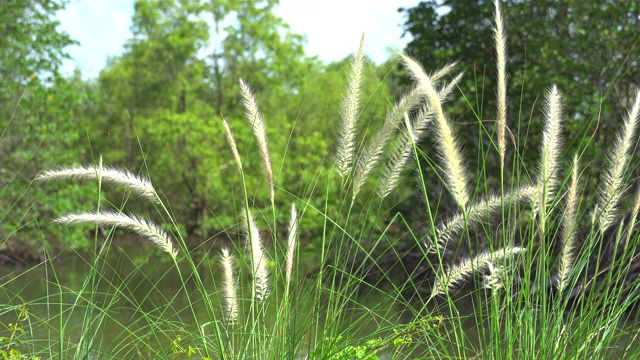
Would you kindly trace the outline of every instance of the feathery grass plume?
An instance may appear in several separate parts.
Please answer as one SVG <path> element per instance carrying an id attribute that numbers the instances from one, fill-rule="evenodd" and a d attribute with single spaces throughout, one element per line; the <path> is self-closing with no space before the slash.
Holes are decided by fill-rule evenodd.
<path id="1" fill-rule="evenodd" d="M 401 56 L 408 70 L 424 92 L 435 112 L 437 135 L 441 156 L 444 161 L 445 178 L 448 186 L 456 202 L 463 210 L 466 209 L 469 200 L 467 171 L 465 170 L 459 148 L 449 122 L 445 116 L 441 104 L 441 99 L 434 87 L 432 82 L 418 63 L 406 56 L 401 54 Z"/>
<path id="2" fill-rule="evenodd" d="M 625 121 L 623 131 L 619 133 L 613 149 L 608 158 L 609 167 L 607 170 L 603 181 L 604 185 L 598 189 L 596 210 L 598 213 L 600 231 L 605 232 L 611 225 L 615 219 L 617 212 L 616 208 L 618 205 L 622 195 L 626 189 L 623 185 L 624 172 L 629 162 L 631 156 L 630 152 L 635 135 L 640 111 L 640 89 L 636 95 L 633 105 Z"/>
<path id="3" fill-rule="evenodd" d="M 413 143 L 417 142 L 416 141 L 416 137 L 414 133 L 413 127 L 407 113 L 405 113 L 404 117 L 406 130 L 407 132 L 407 136 L 411 141 Z"/>
<path id="4" fill-rule="evenodd" d="M 371 141 L 357 161 L 354 176 L 354 183 L 353 198 L 355 198 L 371 173 L 381 160 L 387 145 L 395 131 L 398 129 L 400 121 L 404 118 L 405 114 L 411 112 L 421 101 L 423 94 L 420 87 L 416 85 L 409 93 L 405 94 L 387 114 L 385 121 L 382 127 Z M 451 71 L 456 63 L 452 63 L 436 71 L 431 77 L 433 82 L 437 82 Z M 458 83 L 462 76 L 462 72 L 454 78 L 450 83 L 441 90 L 439 95 L 444 99 L 449 95 L 452 90 Z"/>
<path id="5" fill-rule="evenodd" d="M 538 191 L 537 186 L 528 185 L 524 185 L 509 193 L 503 197 L 499 195 L 492 195 L 486 200 L 480 201 L 471 205 L 468 210 L 465 218 L 465 214 L 459 213 L 452 217 L 447 221 L 438 226 L 436 230 L 438 238 L 437 242 L 441 249 L 444 249 L 449 241 L 452 240 L 452 236 L 462 230 L 467 226 L 485 221 L 494 213 L 502 209 L 502 205 L 507 206 L 523 201 L 533 201 Z M 428 247 L 429 244 L 424 244 Z"/>
<path id="6" fill-rule="evenodd" d="M 286 271 L 285 276 L 287 287 L 289 287 L 292 276 L 294 258 L 295 248 L 295 244 L 297 239 L 298 231 L 298 221 L 296 209 L 294 204 L 292 204 L 290 221 L 288 229 L 287 251 L 286 254 Z"/>
<path id="7" fill-rule="evenodd" d="M 236 292 L 236 281 L 234 275 L 234 259 L 227 248 L 221 248 L 221 262 L 223 271 L 225 306 L 225 315 L 229 324 L 233 325 L 236 323 L 238 315 L 238 306 Z"/>
<path id="8" fill-rule="evenodd" d="M 363 33 L 360 43 L 359 49 L 357 54 L 353 61 L 347 87 L 347 93 L 342 102 L 342 120 L 341 120 L 336 161 L 337 170 L 340 176 L 344 178 L 352 171 L 355 148 L 356 126 L 360 102 L 360 97 L 361 77 L 364 65 L 364 35 Z"/>
<path id="9" fill-rule="evenodd" d="M 402 171 L 413 154 L 414 146 L 423 136 L 426 132 L 427 126 L 433 118 L 433 111 L 424 107 L 415 118 L 415 125 L 407 120 L 407 128 L 410 133 L 402 133 L 399 137 L 398 141 L 394 143 L 384 167 L 379 181 L 378 194 L 382 199 L 386 198 L 397 186 L 401 177 Z"/>
<path id="10" fill-rule="evenodd" d="M 626 235 L 626 240 L 624 246 L 625 251 L 630 241 L 635 225 L 638 213 L 640 210 L 640 189 L 636 191 L 636 193 L 632 209 L 631 216 L 629 224 L 629 228 Z"/>
<path id="11" fill-rule="evenodd" d="M 382 158 L 386 146 L 397 128 L 400 121 L 406 113 L 410 111 L 419 104 L 421 96 L 420 89 L 416 87 L 402 97 L 396 104 L 392 110 L 388 112 L 382 127 L 372 139 L 357 162 L 355 170 L 354 179 L 353 198 L 355 198 L 373 170 L 378 164 Z"/>
<path id="12" fill-rule="evenodd" d="M 241 93 L 243 98 L 243 104 L 246 110 L 246 115 L 252 127 L 253 134 L 257 141 L 260 151 L 260 155 L 264 166 L 267 182 L 270 192 L 270 199 L 272 204 L 274 203 L 275 191 L 273 179 L 273 175 L 266 134 L 265 124 L 259 111 L 256 100 L 249 86 L 242 80 L 240 80 Z"/>
<path id="13" fill-rule="evenodd" d="M 497 250 L 493 252 L 484 251 L 471 259 L 467 258 L 463 260 L 458 264 L 451 267 L 443 277 L 437 278 L 434 284 L 432 292 L 432 296 L 443 294 L 449 290 L 454 289 L 457 285 L 475 272 L 486 268 L 490 263 L 510 257 L 526 251 L 526 249 L 521 247 L 511 247 Z"/>
<path id="14" fill-rule="evenodd" d="M 268 280 L 267 259 L 263 247 L 261 236 L 252 214 L 250 210 L 248 210 L 248 219 L 246 214 L 244 214 L 243 224 L 246 235 L 246 245 L 249 249 L 251 253 L 252 274 L 254 279 L 253 290 L 253 297 L 259 301 L 263 300 L 269 295 L 268 284 Z"/>
<path id="15" fill-rule="evenodd" d="M 558 283 L 558 288 L 561 294 L 566 286 L 569 273 L 573 265 L 574 258 L 575 236 L 575 232 L 577 224 L 576 219 L 576 215 L 579 203 L 578 192 L 578 180 L 579 176 L 578 167 L 578 155 L 574 155 L 570 184 L 567 193 L 566 207 L 564 214 L 562 227 L 562 245 L 557 279 Z"/>
<path id="16" fill-rule="evenodd" d="M 539 212 L 540 218 L 540 233 L 545 235 L 546 227 L 547 207 L 553 199 L 558 186 L 560 174 L 559 159 L 562 142 L 561 130 L 563 121 L 562 106 L 562 96 L 554 84 L 547 95 L 547 103 L 545 117 L 545 128 L 543 134 L 543 139 L 539 169 L 538 187 L 539 193 L 538 198 L 538 202 L 536 207 Z"/>
<path id="17" fill-rule="evenodd" d="M 238 171 L 241 176 L 243 169 L 241 160 L 233 134 L 225 118 L 223 116 L 223 124 L 225 131 L 226 137 L 228 142 Z"/>
<path id="18" fill-rule="evenodd" d="M 498 137 L 498 146 L 501 162 L 501 171 L 504 171 L 504 163 L 506 148 L 505 134 L 506 132 L 506 114 L 507 110 L 506 97 L 506 60 L 507 56 L 506 39 L 503 26 L 503 20 L 500 8 L 500 0 L 495 0 L 495 21 L 494 36 L 497 60 L 497 84 L 498 88 L 497 101 L 497 115 Z"/>
<path id="19" fill-rule="evenodd" d="M 101 166 L 85 165 L 87 166 L 65 167 L 54 169 L 46 170 L 40 173 L 35 177 L 35 181 L 66 180 L 89 181 L 98 179 L 99 173 L 103 183 L 109 184 L 129 190 L 136 195 L 147 199 L 155 203 L 159 203 L 159 199 L 151 183 L 148 179 L 136 175 L 126 170 L 107 166 Z"/>
<path id="20" fill-rule="evenodd" d="M 65 224 L 89 224 L 109 226 L 113 226 L 129 230 L 141 236 L 171 255 L 174 261 L 178 254 L 178 250 L 168 234 L 157 225 L 149 221 L 139 217 L 110 211 L 105 212 L 93 213 L 86 212 L 74 214 L 69 214 L 55 219 L 54 222 Z"/>
<path id="21" fill-rule="evenodd" d="M 483 277 L 483 287 L 488 289 L 495 290 L 499 289 L 504 288 L 504 267 L 499 265 L 500 266 L 495 266 L 491 261 L 488 265 L 489 274 Z"/>
<path id="22" fill-rule="evenodd" d="M 378 194 L 383 199 L 391 193 L 396 188 L 403 170 L 413 155 L 414 144 L 420 141 L 426 133 L 428 125 L 432 120 L 434 112 L 432 107 L 423 107 L 420 111 L 414 118 L 414 125 L 410 125 L 413 133 L 413 140 L 405 135 L 401 133 L 398 141 L 394 144 L 389 156 L 385 163 L 379 183 Z M 446 86 L 439 93 L 442 99 L 445 99 L 462 78 L 463 73 L 460 73 Z"/>

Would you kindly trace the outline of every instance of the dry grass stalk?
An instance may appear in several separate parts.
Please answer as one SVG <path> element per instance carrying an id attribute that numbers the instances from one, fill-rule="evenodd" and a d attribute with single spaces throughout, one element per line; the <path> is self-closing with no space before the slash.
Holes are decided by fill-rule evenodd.
<path id="1" fill-rule="evenodd" d="M 609 167 L 605 174 L 603 185 L 599 190 L 597 196 L 597 205 L 594 211 L 598 213 L 599 227 L 601 232 L 606 231 L 613 223 L 617 214 L 617 207 L 620 201 L 622 195 L 626 189 L 623 185 L 624 173 L 631 157 L 630 153 L 636 133 L 640 111 L 640 91 L 638 91 L 632 107 L 625 121 L 623 130 L 618 136 L 613 149 L 608 158 Z"/>
<path id="2" fill-rule="evenodd" d="M 246 115 L 252 127 L 252 131 L 257 141 L 260 151 L 261 160 L 262 160 L 265 171 L 267 183 L 270 193 L 270 199 L 272 204 L 274 203 L 275 193 L 272 168 L 266 136 L 266 131 L 264 122 L 258 108 L 256 99 L 249 86 L 242 80 L 240 80 L 241 93 L 246 111 Z"/>
<path id="3" fill-rule="evenodd" d="M 38 174 L 34 180 L 36 181 L 65 180 L 90 181 L 97 180 L 99 176 L 103 183 L 112 185 L 130 190 L 133 194 L 147 199 L 158 204 L 159 199 L 150 181 L 146 178 L 138 176 L 126 170 L 107 166 L 101 166 L 85 165 L 87 166 L 65 167 L 54 169 L 46 170 Z"/>
<path id="4" fill-rule="evenodd" d="M 447 184 L 456 202 L 463 210 L 466 209 L 470 198 L 468 188 L 468 173 L 464 167 L 458 144 L 448 120 L 445 116 L 441 104 L 442 100 L 434 87 L 432 82 L 418 63 L 406 56 L 401 55 L 406 67 L 410 72 L 412 76 L 418 83 L 435 112 L 437 138 L 441 157 L 444 163 L 444 176 Z"/>
<path id="5" fill-rule="evenodd" d="M 337 170 L 340 176 L 344 178 L 352 171 L 354 155 L 356 145 L 355 143 L 357 119 L 360 105 L 360 96 L 361 78 L 364 65 L 364 35 L 363 33 L 360 43 L 359 49 L 357 54 L 353 61 L 347 87 L 347 93 L 342 102 L 342 118 L 339 131 L 338 149 L 336 159 Z"/>
<path id="6" fill-rule="evenodd" d="M 236 280 L 234 274 L 234 259 L 227 248 L 222 248 L 221 262 L 222 266 L 224 283 L 225 311 L 225 315 L 229 324 L 233 326 L 236 322 L 238 317 L 238 300 L 236 294 Z"/>
<path id="7" fill-rule="evenodd" d="M 91 224 L 103 226 L 113 226 L 126 229 L 138 234 L 171 255 L 174 261 L 178 254 L 178 250 L 168 234 L 155 224 L 140 217 L 107 211 L 96 213 L 87 213 L 69 214 L 55 219 L 54 222 L 65 224 Z"/>

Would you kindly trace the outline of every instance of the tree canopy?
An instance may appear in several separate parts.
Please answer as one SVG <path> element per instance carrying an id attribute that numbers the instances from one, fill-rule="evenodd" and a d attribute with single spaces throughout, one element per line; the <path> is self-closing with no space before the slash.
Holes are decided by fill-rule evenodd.
<path id="1" fill-rule="evenodd" d="M 543 95 L 551 85 L 556 84 L 564 97 L 568 148 L 586 152 L 587 157 L 604 161 L 607 140 L 614 136 L 614 129 L 620 124 L 638 86 L 640 77 L 640 5 L 637 1 L 615 0 L 605 1 L 553 0 L 505 0 L 501 5 L 507 36 L 508 57 L 507 62 L 507 123 L 512 133 L 508 153 L 532 167 L 536 159 L 527 149 L 538 146 L 542 132 Z M 404 24 L 405 34 L 413 37 L 404 50 L 428 69 L 433 69 L 458 60 L 458 69 L 467 72 L 459 87 L 461 92 L 448 103 L 448 111 L 452 119 L 466 128 L 462 135 L 471 152 L 479 148 L 477 131 L 491 130 L 496 118 L 496 59 L 492 23 L 495 8 L 493 0 L 426 0 L 411 8 L 401 8 L 406 20 Z M 488 174 L 497 173 L 491 166 L 500 162 L 495 159 L 481 161 Z M 590 170 L 591 175 L 597 175 L 597 171 Z M 468 126 L 480 122 L 482 126 Z M 484 148 L 490 148 L 492 144 L 486 143 Z M 495 152 L 489 152 L 488 156 L 496 156 Z"/>

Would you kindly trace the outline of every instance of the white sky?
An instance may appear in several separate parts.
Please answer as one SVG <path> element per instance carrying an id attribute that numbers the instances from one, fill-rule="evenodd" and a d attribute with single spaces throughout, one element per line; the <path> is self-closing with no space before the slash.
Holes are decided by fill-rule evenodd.
<path id="1" fill-rule="evenodd" d="M 289 24 L 292 32 L 307 35 L 306 52 L 310 55 L 318 55 L 322 61 L 329 62 L 341 59 L 357 50 L 361 34 L 366 32 L 365 51 L 377 64 L 387 59 L 389 47 L 401 50 L 409 40 L 408 36 L 401 38 L 402 32 L 403 15 L 397 12 L 398 7 L 415 7 L 420 0 L 281 0 L 277 14 Z M 63 73 L 70 74 L 77 65 L 86 77 L 96 77 L 106 63 L 107 57 L 121 54 L 123 43 L 131 36 L 129 29 L 133 12 L 133 0 L 71 0 L 66 9 L 58 14 L 61 24 L 61 29 L 80 42 L 80 45 L 66 48 L 73 60 L 64 64 Z"/>

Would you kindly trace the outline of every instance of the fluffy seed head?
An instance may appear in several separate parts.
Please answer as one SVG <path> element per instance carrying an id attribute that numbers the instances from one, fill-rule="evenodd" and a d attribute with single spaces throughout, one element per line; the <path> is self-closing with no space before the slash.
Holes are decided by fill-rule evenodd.
<path id="1" fill-rule="evenodd" d="M 264 122 L 258 108 L 256 99 L 249 86 L 242 80 L 240 80 L 240 85 L 243 101 L 246 111 L 246 115 L 251 125 L 254 136 L 256 138 L 260 151 L 261 160 L 262 160 L 266 176 L 267 183 L 270 191 L 270 195 L 271 203 L 274 204 L 275 191 L 273 179 L 273 175 L 268 146 Z"/>
<path id="2" fill-rule="evenodd" d="M 236 323 L 238 315 L 238 308 L 236 292 L 236 280 L 234 274 L 234 259 L 227 248 L 222 248 L 221 262 L 222 266 L 224 283 L 225 309 L 227 321 L 231 325 Z"/>
<path id="3" fill-rule="evenodd" d="M 437 139 L 439 146 L 441 158 L 443 159 L 445 171 L 445 180 L 455 200 L 462 209 L 466 209 L 469 199 L 468 188 L 467 171 L 465 170 L 459 148 L 452 129 L 447 119 L 444 114 L 441 104 L 442 99 L 433 86 L 432 82 L 418 63 L 408 57 L 401 54 L 402 59 L 412 76 L 418 83 L 435 112 L 435 118 Z"/>
<path id="4" fill-rule="evenodd" d="M 504 161 L 506 149 L 505 133 L 506 131 L 506 114 L 507 110 L 506 99 L 506 60 L 507 56 L 506 43 L 506 36 L 504 32 L 502 15 L 501 13 L 499 0 L 495 0 L 495 20 L 494 37 L 496 50 L 497 64 L 497 82 L 498 88 L 497 107 L 498 141 L 498 145 L 501 162 L 501 169 L 504 169 Z"/>
<path id="5" fill-rule="evenodd" d="M 463 230 L 465 226 L 469 226 L 484 221 L 493 214 L 501 210 L 503 206 L 508 206 L 525 201 L 532 201 L 535 197 L 537 193 L 537 187 L 530 185 L 524 185 L 509 193 L 506 193 L 503 198 L 499 195 L 492 195 L 487 200 L 483 200 L 473 203 L 469 208 L 466 215 L 463 213 L 458 213 L 442 224 L 436 229 L 438 236 L 437 242 L 441 249 L 444 249 L 453 238 L 453 235 L 458 233 Z M 432 244 L 425 244 L 430 249 Z"/>
<path id="6" fill-rule="evenodd" d="M 434 116 L 434 112 L 432 107 L 424 106 L 415 116 L 413 121 L 407 126 L 412 128 L 413 140 L 404 133 L 400 133 L 398 141 L 394 142 L 389 156 L 382 171 L 382 175 L 379 183 L 378 194 L 382 199 L 389 195 L 397 186 L 400 180 L 402 172 L 413 155 L 414 143 L 418 143 L 426 134 L 428 126 L 432 121 Z M 462 73 L 456 76 L 452 81 L 441 89 L 439 94 L 442 99 L 445 99 L 457 85 L 462 77 Z"/>
<path id="7" fill-rule="evenodd" d="M 246 238 L 246 243 L 251 253 L 252 272 L 254 279 L 253 296 L 256 300 L 261 301 L 265 299 L 269 295 L 268 284 L 268 271 L 266 266 L 267 260 L 263 248 L 262 241 L 259 230 L 250 211 L 248 211 L 248 218 L 243 219 L 243 224 L 245 228 Z"/>
<path id="8" fill-rule="evenodd" d="M 362 155 L 358 159 L 354 177 L 354 183 L 353 198 L 355 198 L 371 173 L 381 160 L 385 149 L 397 128 L 400 121 L 406 113 L 410 112 L 414 107 L 418 105 L 421 97 L 420 89 L 416 87 L 398 101 L 392 110 L 388 114 L 382 127 L 367 146 Z"/>
<path id="9" fill-rule="evenodd" d="M 233 134 L 225 118 L 223 116 L 223 124 L 225 131 L 226 137 L 230 147 L 230 148 L 238 171 L 241 175 L 243 170 L 242 163 Z"/>
<path id="10" fill-rule="evenodd" d="M 339 132 L 338 149 L 336 159 L 336 166 L 339 174 L 343 179 L 352 171 L 354 154 L 356 145 L 355 144 L 357 118 L 360 104 L 360 97 L 361 77 L 364 64 L 364 35 L 363 33 L 358 52 L 352 63 L 351 73 L 349 77 L 347 88 L 347 93 L 343 100 L 342 107 L 342 118 Z"/>
<path id="11" fill-rule="evenodd" d="M 432 297 L 446 292 L 453 289 L 461 282 L 476 271 L 486 268 L 491 263 L 506 258 L 511 257 L 526 251 L 526 248 L 516 247 L 501 249 L 492 252 L 484 252 L 477 255 L 473 259 L 466 258 L 458 264 L 450 268 L 445 276 L 436 280 L 432 292 Z"/>
<path id="12" fill-rule="evenodd" d="M 636 95 L 633 105 L 626 118 L 622 132 L 618 134 L 617 140 L 609 156 L 608 161 L 609 167 L 604 177 L 603 184 L 598 191 L 596 212 L 598 213 L 599 225 L 602 232 L 606 231 L 613 223 L 617 214 L 616 208 L 625 189 L 623 185 L 624 173 L 630 159 L 630 153 L 633 143 L 638 124 L 638 119 L 640 112 L 640 89 Z"/>
<path id="13" fill-rule="evenodd" d="M 95 213 L 86 212 L 82 213 L 65 215 L 54 220 L 56 223 L 69 224 L 90 224 L 106 226 L 114 226 L 129 230 L 141 236 L 171 255 L 174 261 L 178 254 L 178 250 L 168 234 L 155 224 L 140 217 L 107 211 L 103 212 Z"/>
<path id="14" fill-rule="evenodd" d="M 535 207 L 540 213 L 540 231 L 542 235 L 546 232 L 547 211 L 547 207 L 552 201 L 555 196 L 558 186 L 560 174 L 559 159 L 562 143 L 562 139 L 561 132 L 563 119 L 562 110 L 562 96 L 554 84 L 547 95 L 547 104 L 545 116 L 545 128 L 543 134 L 543 139 L 539 169 L 538 187 L 539 193 L 537 203 Z"/>
<path id="15" fill-rule="evenodd" d="M 578 194 L 578 180 L 579 176 L 578 167 L 578 157 L 576 154 L 574 157 L 571 176 L 571 181 L 567 193 L 565 210 L 562 227 L 562 246 L 560 258 L 560 263 L 558 271 L 558 287 L 561 294 L 566 286 L 569 274 L 573 266 L 575 241 L 576 215 L 579 201 Z"/>
<path id="16" fill-rule="evenodd" d="M 298 221 L 296 209 L 294 204 L 292 204 L 291 215 L 290 221 L 288 229 L 287 251 L 286 256 L 286 278 L 287 289 L 289 286 L 291 281 L 293 268 L 294 257 L 295 249 L 295 245 L 297 240 L 298 226 Z"/>
<path id="17" fill-rule="evenodd" d="M 46 170 L 40 173 L 35 177 L 35 181 L 67 180 L 86 181 L 98 180 L 99 175 L 103 183 L 112 185 L 126 189 L 136 195 L 147 199 L 156 203 L 160 201 L 150 181 L 146 178 L 138 176 L 126 170 L 107 166 L 103 166 L 85 165 L 87 166 L 65 167 Z"/>

